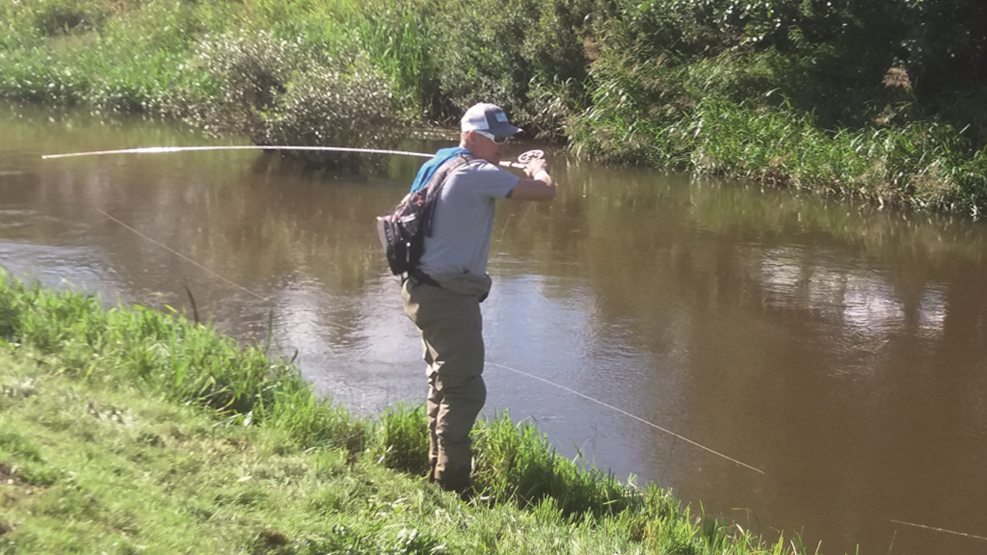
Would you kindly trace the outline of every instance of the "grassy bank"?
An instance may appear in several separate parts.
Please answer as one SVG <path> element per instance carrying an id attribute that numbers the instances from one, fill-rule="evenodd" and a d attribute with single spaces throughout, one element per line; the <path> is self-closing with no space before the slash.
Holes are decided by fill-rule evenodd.
<path id="1" fill-rule="evenodd" d="M 867 3 L 766 0 L 641 1 L 625 0 L 502 0 L 296 1 L 39 0 L 0 6 L 0 97 L 55 105 L 76 104 L 107 111 L 138 112 L 183 119 L 211 133 L 247 135 L 258 143 L 328 144 L 388 148 L 411 125 L 452 123 L 465 107 L 480 99 L 500 103 L 536 137 L 567 142 L 576 155 L 603 161 L 639 164 L 755 179 L 767 183 L 922 209 L 980 215 L 987 203 L 987 81 L 987 9 L 976 0 L 946 0 L 941 10 L 929 3 L 882 0 Z M 317 161 L 341 163 L 334 157 Z"/>
<path id="2" fill-rule="evenodd" d="M 774 554 L 805 553 L 797 539 L 766 544 L 752 532 L 692 512 L 654 485 L 640 490 L 599 471 L 556 456 L 543 435 L 528 424 L 514 425 L 507 415 L 475 427 L 477 483 L 486 498 L 468 504 L 431 486 L 424 479 L 426 444 L 423 410 L 398 407 L 374 420 L 355 419 L 329 401 L 317 398 L 292 366 L 269 356 L 262 346 L 239 346 L 207 327 L 186 321 L 181 315 L 154 312 L 138 307 L 102 308 L 96 298 L 73 292 L 57 293 L 35 286 L 25 286 L 0 270 L 0 553 L 599 553 Z"/>

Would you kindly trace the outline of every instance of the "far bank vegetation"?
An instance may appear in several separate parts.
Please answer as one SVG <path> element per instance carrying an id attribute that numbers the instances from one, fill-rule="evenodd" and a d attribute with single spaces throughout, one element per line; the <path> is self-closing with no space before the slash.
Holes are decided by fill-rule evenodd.
<path id="1" fill-rule="evenodd" d="M 319 1 L 12 0 L 0 8 L 0 98 L 183 119 L 213 134 L 243 134 L 259 144 L 337 145 L 388 148 L 411 126 L 452 124 L 465 107 L 479 100 L 499 103 L 536 138 L 566 143 L 575 156 L 604 162 L 634 164 L 737 177 L 894 205 L 979 215 L 987 204 L 987 5 L 979 0 L 804 0 L 796 3 L 779 0 L 477 0 Z"/>

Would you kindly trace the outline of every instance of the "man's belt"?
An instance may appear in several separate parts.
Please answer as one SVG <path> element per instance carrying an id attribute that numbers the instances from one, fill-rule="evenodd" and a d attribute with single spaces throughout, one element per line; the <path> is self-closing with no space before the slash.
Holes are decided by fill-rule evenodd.
<path id="1" fill-rule="evenodd" d="M 417 268 L 409 272 L 409 276 L 418 282 L 424 284 L 436 287 L 441 287 L 439 283 L 430 276 Z"/>

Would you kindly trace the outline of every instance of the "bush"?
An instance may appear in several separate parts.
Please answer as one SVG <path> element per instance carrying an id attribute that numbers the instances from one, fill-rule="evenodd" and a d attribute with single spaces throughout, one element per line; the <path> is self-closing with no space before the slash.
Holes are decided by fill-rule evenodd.
<path id="1" fill-rule="evenodd" d="M 250 133 L 256 144 L 318 145 L 384 149 L 393 148 L 403 133 L 404 123 L 391 112 L 391 94 L 383 77 L 370 67 L 347 74 L 340 71 L 321 68 L 297 75 L 287 86 L 285 91 L 269 109 L 259 112 L 259 120 Z M 365 166 L 370 159 L 365 154 L 349 153 L 320 153 L 309 151 L 299 151 L 298 156 L 315 164 L 355 168 Z"/>
<path id="2" fill-rule="evenodd" d="M 196 66 L 213 80 L 215 93 L 214 106 L 199 115 L 207 128 L 216 128 L 253 135 L 260 124 L 259 113 L 274 107 L 277 96 L 284 92 L 293 70 L 298 64 L 299 53 L 284 40 L 262 31 L 257 33 L 228 33 L 215 37 L 208 37 L 198 45 L 195 60 Z"/>

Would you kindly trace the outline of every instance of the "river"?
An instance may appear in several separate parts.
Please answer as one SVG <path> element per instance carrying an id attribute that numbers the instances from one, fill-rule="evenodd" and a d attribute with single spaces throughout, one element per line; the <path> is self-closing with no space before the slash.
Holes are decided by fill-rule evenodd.
<path id="1" fill-rule="evenodd" d="M 590 463 L 642 484 L 655 481 L 694 507 L 775 540 L 797 533 L 820 554 L 977 554 L 987 552 L 987 349 L 987 227 L 966 217 L 912 214 L 748 184 L 652 171 L 580 164 L 549 151 L 560 196 L 549 204 L 500 203 L 489 263 L 495 287 L 483 307 L 488 366 L 486 418 L 508 411 L 513 419 L 534 422 L 566 457 L 582 454 Z M 387 272 L 372 221 L 402 197 L 422 158 L 370 155 L 381 169 L 352 174 L 319 170 L 255 151 L 214 151 L 42 159 L 47 154 L 136 147 L 223 144 L 177 125 L 139 120 L 108 121 L 83 113 L 0 107 L 0 264 L 22 279 L 98 293 L 107 304 L 133 303 L 192 312 L 192 299 L 201 318 L 242 341 L 264 341 L 269 333 L 278 352 L 295 359 L 318 390 L 357 414 L 372 415 L 397 402 L 422 403 L 426 387 L 418 333 L 401 311 L 399 284 Z M 401 148 L 428 153 L 451 142 L 434 138 L 407 141 Z"/>

